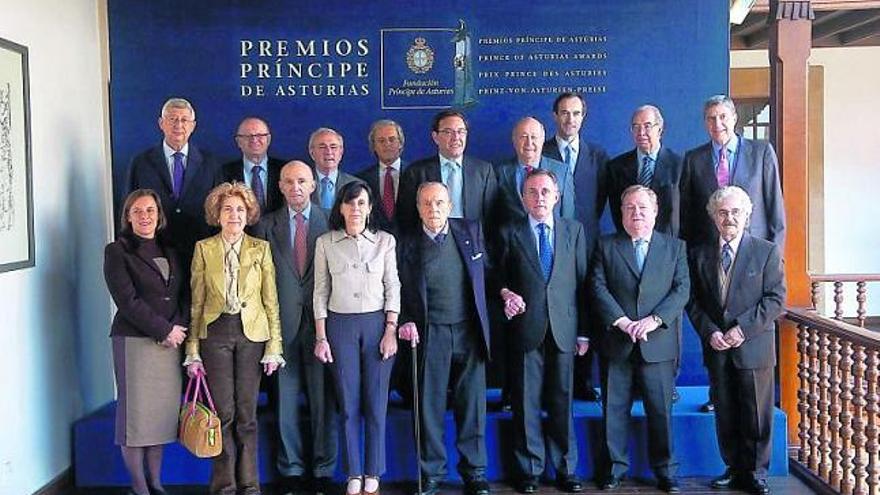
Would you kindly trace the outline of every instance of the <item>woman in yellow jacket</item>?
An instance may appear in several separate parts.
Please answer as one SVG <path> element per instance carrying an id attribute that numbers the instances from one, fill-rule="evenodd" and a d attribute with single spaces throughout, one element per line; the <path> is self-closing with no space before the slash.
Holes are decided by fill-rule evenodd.
<path id="1" fill-rule="evenodd" d="M 253 192 L 242 183 L 221 183 L 211 191 L 205 202 L 206 219 L 209 224 L 221 226 L 221 233 L 196 243 L 192 264 L 191 330 L 186 342 L 186 359 L 184 363 L 190 376 L 204 372 L 222 424 L 223 451 L 214 459 L 210 487 L 211 495 L 260 495 L 256 457 L 257 441 L 257 419 L 256 412 L 261 372 L 270 375 L 283 364 L 279 311 L 275 280 L 275 272 L 269 244 L 244 233 L 244 226 L 256 223 L 261 212 Z"/>

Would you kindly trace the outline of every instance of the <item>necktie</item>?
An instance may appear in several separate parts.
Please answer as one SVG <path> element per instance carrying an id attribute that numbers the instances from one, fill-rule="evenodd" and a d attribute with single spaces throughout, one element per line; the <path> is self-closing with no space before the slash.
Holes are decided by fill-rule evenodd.
<path id="1" fill-rule="evenodd" d="M 449 162 L 447 166 L 448 168 L 448 173 L 447 184 L 452 202 L 452 210 L 449 216 L 455 218 L 463 218 L 463 197 L 462 190 L 461 167 L 455 162 Z"/>
<path id="2" fill-rule="evenodd" d="M 294 259 L 300 278 L 304 275 L 307 256 L 307 242 L 308 228 L 305 222 L 304 216 L 301 212 L 297 212 L 294 216 L 295 224 L 295 233 L 293 245 L 293 251 Z"/>
<path id="3" fill-rule="evenodd" d="M 321 207 L 328 210 L 332 209 L 333 205 L 334 195 L 334 186 L 328 177 L 323 177 L 321 180 Z"/>
<path id="4" fill-rule="evenodd" d="M 434 242 L 439 245 L 443 244 L 447 236 L 447 234 L 442 232 L 437 234 L 434 238 Z"/>
<path id="5" fill-rule="evenodd" d="M 255 195 L 258 202 L 261 206 L 265 207 L 265 194 L 263 185 L 261 177 L 262 167 L 258 165 L 253 167 L 251 177 L 251 187 Z"/>
<path id="6" fill-rule="evenodd" d="M 649 156 L 645 156 L 643 159 L 642 167 L 639 173 L 638 182 L 642 185 L 646 187 L 650 187 L 654 174 L 654 162 Z"/>
<path id="7" fill-rule="evenodd" d="M 179 198 L 182 191 L 185 171 L 183 159 L 184 159 L 184 154 L 180 152 L 176 152 L 172 155 L 174 160 L 173 167 L 173 195 L 175 199 Z"/>
<path id="8" fill-rule="evenodd" d="M 529 165 L 525 165 L 523 166 L 524 172 L 524 179 L 528 177 L 528 176 L 534 169 L 534 167 Z"/>
<path id="9" fill-rule="evenodd" d="M 572 146 L 570 144 L 565 147 L 565 155 L 564 159 L 573 175 L 574 171 L 574 155 Z"/>
<path id="10" fill-rule="evenodd" d="M 634 253 L 637 266 L 640 273 L 642 272 L 644 265 L 646 257 L 646 251 L 647 241 L 643 239 L 637 239 L 635 242 Z"/>
<path id="11" fill-rule="evenodd" d="M 725 275 L 727 275 L 732 265 L 733 259 L 732 249 L 729 243 L 725 243 L 722 248 L 721 263 L 721 267 Z"/>
<path id="12" fill-rule="evenodd" d="M 725 187 L 729 185 L 729 166 L 726 145 L 719 150 L 718 165 L 716 172 L 717 179 L 719 187 Z"/>
<path id="13" fill-rule="evenodd" d="M 545 282 L 549 282 L 553 265 L 553 253 L 548 234 L 549 227 L 543 223 L 538 224 L 539 244 L 539 256 L 541 267 Z"/>
<path id="14" fill-rule="evenodd" d="M 386 215 L 389 219 L 393 217 L 395 208 L 395 198 L 394 183 L 392 174 L 393 168 L 391 167 L 386 167 L 385 171 L 384 179 L 382 201 L 382 205 Z"/>

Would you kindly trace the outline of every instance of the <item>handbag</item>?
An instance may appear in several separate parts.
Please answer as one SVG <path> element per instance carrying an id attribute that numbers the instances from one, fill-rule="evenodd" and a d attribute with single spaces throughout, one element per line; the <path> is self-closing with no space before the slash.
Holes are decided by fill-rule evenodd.
<path id="1" fill-rule="evenodd" d="M 221 420 L 218 416 L 203 373 L 199 373 L 194 377 L 190 377 L 187 386 L 180 412 L 179 431 L 179 442 L 196 457 L 203 458 L 215 457 L 222 452 Z M 202 401 L 202 390 L 207 400 L 207 407 Z"/>

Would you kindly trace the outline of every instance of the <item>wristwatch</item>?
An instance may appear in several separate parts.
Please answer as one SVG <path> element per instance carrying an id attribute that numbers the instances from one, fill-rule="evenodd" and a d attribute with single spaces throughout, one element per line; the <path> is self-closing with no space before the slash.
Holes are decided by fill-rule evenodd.
<path id="1" fill-rule="evenodd" d="M 652 314 L 651 316 L 653 320 L 658 326 L 662 326 L 663 324 L 663 322 L 661 318 L 655 314 Z"/>

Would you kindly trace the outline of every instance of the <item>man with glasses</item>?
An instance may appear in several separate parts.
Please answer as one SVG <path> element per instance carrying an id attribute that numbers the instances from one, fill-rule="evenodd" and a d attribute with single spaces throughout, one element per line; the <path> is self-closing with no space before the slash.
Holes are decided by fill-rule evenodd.
<path id="1" fill-rule="evenodd" d="M 323 127 L 314 131 L 310 136 L 308 146 L 310 155 L 314 163 L 317 179 L 317 187 L 312 194 L 312 201 L 325 210 L 331 210 L 336 193 L 346 184 L 358 180 L 355 176 L 345 173 L 339 169 L 344 153 L 344 144 L 343 137 L 334 129 Z"/>
<path id="2" fill-rule="evenodd" d="M 275 210 L 284 204 L 283 197 L 279 188 L 280 172 L 281 168 L 286 162 L 280 159 L 268 156 L 268 150 L 272 136 L 268 123 L 260 117 L 252 116 L 243 119 L 239 125 L 234 137 L 237 145 L 242 152 L 242 158 L 227 163 L 222 166 L 222 176 L 224 182 L 238 181 L 246 183 L 254 192 L 264 214 Z"/>
<path id="3" fill-rule="evenodd" d="M 397 214 L 399 193 L 400 175 L 404 164 L 401 157 L 405 142 L 405 137 L 402 129 L 399 124 L 392 120 L 382 119 L 372 123 L 368 137 L 369 149 L 377 157 L 377 163 L 366 168 L 357 174 L 359 178 L 368 184 L 373 194 L 373 204 L 378 227 L 393 234 L 397 235 Z"/>
<path id="4" fill-rule="evenodd" d="M 438 155 L 423 159 L 413 163 L 402 175 L 400 183 L 400 224 L 403 229 L 417 229 L 420 223 L 416 205 L 416 194 L 419 185 L 424 182 L 441 182 L 447 186 L 453 207 L 449 218 L 464 218 L 481 222 L 484 226 L 491 213 L 495 201 L 497 185 L 493 168 L 490 163 L 464 154 L 468 136 L 468 126 L 463 114 L 454 110 L 443 110 L 434 117 L 432 125 L 432 138 L 438 149 Z"/>
<path id="5" fill-rule="evenodd" d="M 167 225 L 163 232 L 172 246 L 177 250 L 184 268 L 187 280 L 195 242 L 212 234 L 214 230 L 205 223 L 204 202 L 208 193 L 219 181 L 219 167 L 213 156 L 189 141 L 196 126 L 196 113 L 190 102 L 181 98 L 169 98 L 162 107 L 157 124 L 164 135 L 163 142 L 142 152 L 134 157 L 129 167 L 126 193 L 138 189 L 148 188 L 154 190 L 160 197 L 167 219 Z"/>

